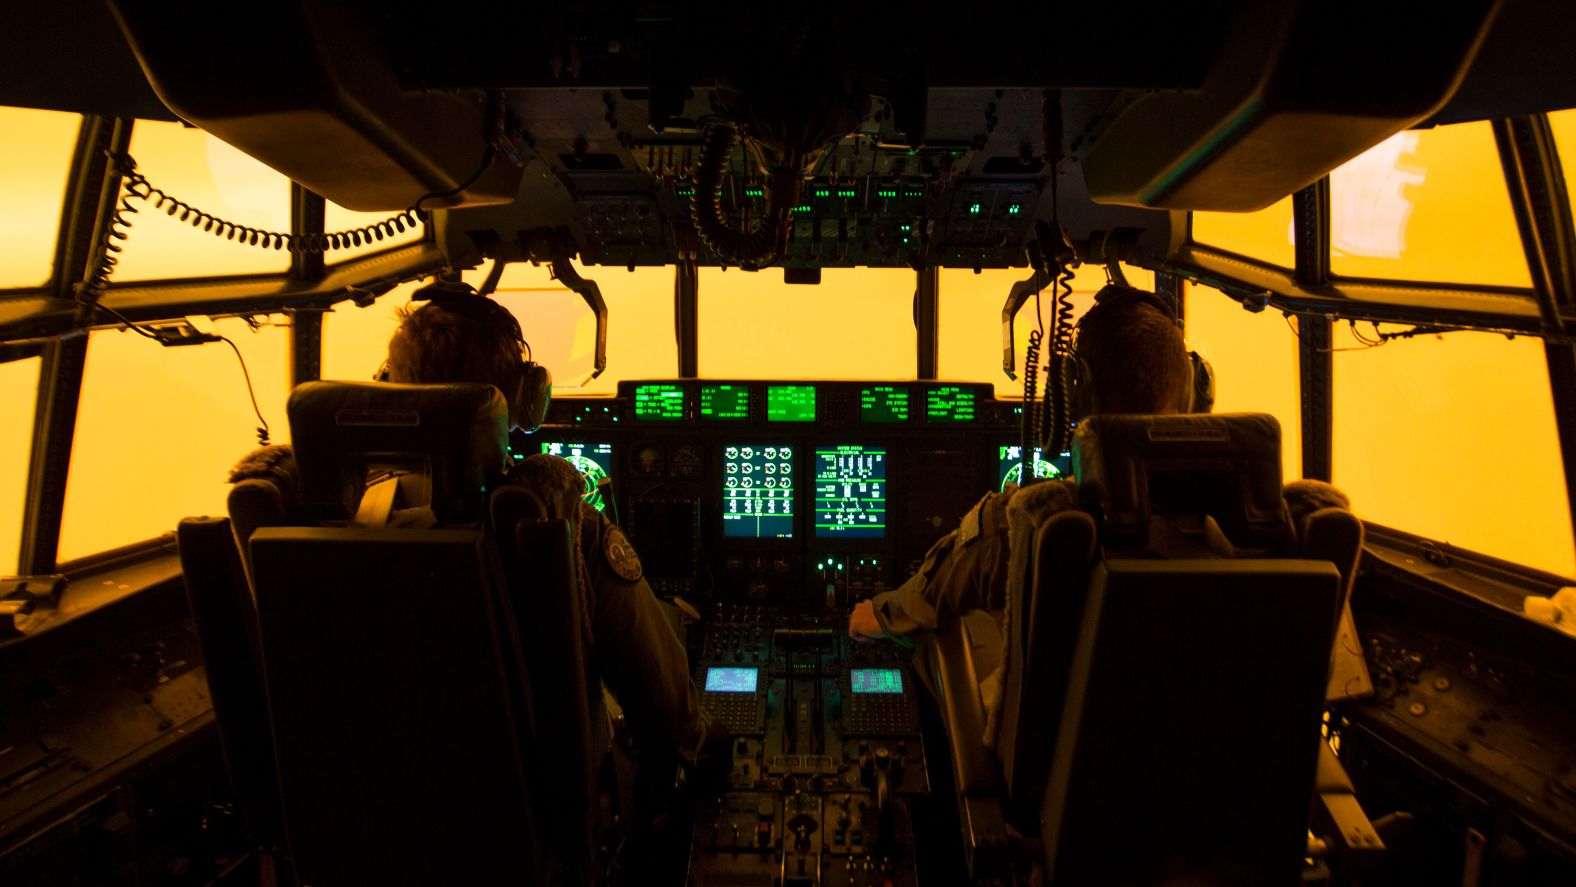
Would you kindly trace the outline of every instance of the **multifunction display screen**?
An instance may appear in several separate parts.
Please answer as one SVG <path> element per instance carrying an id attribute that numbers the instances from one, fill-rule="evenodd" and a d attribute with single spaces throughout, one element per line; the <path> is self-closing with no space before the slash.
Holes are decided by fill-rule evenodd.
<path id="1" fill-rule="evenodd" d="M 701 385 L 700 390 L 699 417 L 704 421 L 745 421 L 749 419 L 750 411 L 750 390 L 748 386 L 733 384 Z"/>
<path id="2" fill-rule="evenodd" d="M 816 418 L 816 388 L 810 385 L 770 385 L 767 389 L 767 421 L 772 422 L 814 422 Z"/>
<path id="3" fill-rule="evenodd" d="M 910 416 L 910 391 L 907 387 L 897 386 L 863 386 L 860 392 L 860 421 L 864 423 L 883 424 L 906 423 Z"/>
<path id="4" fill-rule="evenodd" d="M 640 421 L 679 421 L 684 419 L 684 390 L 679 384 L 646 384 L 636 386 L 634 398 L 635 406 L 635 420 Z"/>
<path id="5" fill-rule="evenodd" d="M 863 539 L 884 538 L 886 530 L 887 449 L 854 445 L 815 448 L 815 537 L 823 539 Z"/>
<path id="6" fill-rule="evenodd" d="M 851 691 L 856 694 L 899 694 L 903 693 L 902 675 L 900 669 L 882 668 L 856 668 L 851 670 Z"/>
<path id="7" fill-rule="evenodd" d="M 925 407 L 927 422 L 940 424 L 973 422 L 976 417 L 976 399 L 974 390 L 958 386 L 943 386 L 926 390 Z"/>
<path id="8" fill-rule="evenodd" d="M 708 667 L 705 681 L 705 692 L 738 693 L 755 693 L 758 685 L 758 670 L 754 668 L 728 667 Z"/>
<path id="9" fill-rule="evenodd" d="M 1023 466 L 1021 458 L 1022 448 L 1018 445 L 1000 445 L 998 449 L 998 490 L 1004 491 L 1008 483 L 1022 486 Z M 1059 479 L 1070 476 L 1070 453 L 1064 453 L 1053 459 L 1044 459 L 1041 448 L 1034 447 L 1031 454 L 1032 477 L 1040 479 Z"/>
<path id="10" fill-rule="evenodd" d="M 541 442 L 541 453 L 562 457 L 571 463 L 584 476 L 585 488 L 582 498 L 600 511 L 606 511 L 607 503 L 600 487 L 602 480 L 610 477 L 613 464 L 613 446 L 609 443 L 569 442 Z"/>
<path id="11" fill-rule="evenodd" d="M 795 501 L 793 462 L 794 452 L 790 446 L 758 445 L 728 445 L 723 449 L 722 504 L 723 537 L 732 538 L 791 539 L 794 535 Z"/>

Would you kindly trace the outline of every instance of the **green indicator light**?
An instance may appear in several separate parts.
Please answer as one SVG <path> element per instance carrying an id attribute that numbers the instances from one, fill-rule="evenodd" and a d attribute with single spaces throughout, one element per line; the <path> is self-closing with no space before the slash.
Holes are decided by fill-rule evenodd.
<path id="1" fill-rule="evenodd" d="M 700 419 L 708 421 L 746 421 L 749 417 L 750 389 L 742 385 L 728 385 L 702 385 L 700 391 Z"/>
<path id="2" fill-rule="evenodd" d="M 684 392 L 681 386 L 674 384 L 649 384 L 636 386 L 635 391 L 635 420 L 640 421 L 675 421 L 684 419 Z"/>
<path id="3" fill-rule="evenodd" d="M 923 192 L 919 190 L 909 190 L 905 192 L 908 198 L 919 198 L 923 196 Z"/>
<path id="4" fill-rule="evenodd" d="M 805 213 L 813 211 L 813 207 L 808 204 L 801 204 L 794 207 L 794 212 Z"/>
<path id="5" fill-rule="evenodd" d="M 878 196 L 882 198 L 896 198 L 898 193 L 895 189 L 882 189 L 878 191 Z"/>
<path id="6" fill-rule="evenodd" d="M 838 192 L 838 197 L 843 198 L 852 198 L 857 196 L 857 191 L 853 189 L 840 189 Z"/>
<path id="7" fill-rule="evenodd" d="M 763 196 L 764 192 L 762 188 L 746 188 L 745 193 L 747 197 L 754 197 L 758 198 Z"/>
<path id="8" fill-rule="evenodd" d="M 831 193 L 829 188 L 817 188 L 814 192 L 814 196 L 819 197 L 829 197 Z"/>
<path id="9" fill-rule="evenodd" d="M 899 229 L 904 232 L 909 232 L 912 228 L 912 224 L 899 224 Z"/>
<path id="10" fill-rule="evenodd" d="M 973 215 L 979 215 L 983 206 L 977 202 L 970 205 L 969 213 Z"/>
<path id="11" fill-rule="evenodd" d="M 1017 204 L 1013 204 L 1008 207 L 1007 211 L 1009 215 L 1016 216 L 1020 214 L 1021 210 L 1021 206 Z"/>
<path id="12" fill-rule="evenodd" d="M 770 385 L 767 389 L 767 421 L 772 422 L 814 422 L 816 418 L 816 390 L 814 386 L 806 385 Z"/>
<path id="13" fill-rule="evenodd" d="M 677 191 L 678 196 L 685 197 L 693 196 L 694 192 L 693 188 L 679 188 Z"/>

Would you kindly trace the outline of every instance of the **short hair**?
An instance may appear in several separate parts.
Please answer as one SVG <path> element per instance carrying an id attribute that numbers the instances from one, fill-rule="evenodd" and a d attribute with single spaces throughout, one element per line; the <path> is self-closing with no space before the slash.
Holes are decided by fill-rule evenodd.
<path id="1" fill-rule="evenodd" d="M 1155 414 L 1188 412 L 1192 399 L 1193 368 L 1179 325 L 1145 298 L 1119 296 L 1098 300 L 1077 324 L 1076 354 L 1089 368 L 1098 410 L 1104 413 L 1136 413 Z"/>
<path id="2" fill-rule="evenodd" d="M 405 306 L 397 312 L 400 323 L 390 340 L 388 348 L 388 379 L 393 382 L 434 384 L 467 382 L 492 384 L 509 396 L 519 372 L 521 349 L 517 324 L 505 308 L 486 298 L 471 296 L 480 305 L 491 306 L 463 313 L 445 308 L 442 301 L 425 302 L 417 307 Z"/>

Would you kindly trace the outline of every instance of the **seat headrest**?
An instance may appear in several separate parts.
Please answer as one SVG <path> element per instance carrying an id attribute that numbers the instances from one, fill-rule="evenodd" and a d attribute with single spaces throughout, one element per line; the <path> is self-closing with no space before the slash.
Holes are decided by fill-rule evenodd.
<path id="1" fill-rule="evenodd" d="M 1277 420 L 1268 414 L 1241 413 L 1237 414 L 1121 415 L 1093 415 L 1079 424 L 1072 450 L 1081 506 L 1095 516 L 1100 525 L 1101 544 L 1108 548 L 1142 548 L 1147 545 L 1152 516 L 1211 516 L 1234 546 L 1249 549 L 1284 548 L 1293 542 L 1293 532 L 1282 496 L 1280 430 Z"/>
<path id="2" fill-rule="evenodd" d="M 340 521 L 355 513 L 371 473 L 385 470 L 422 475 L 430 481 L 430 500 L 429 504 L 439 521 L 475 520 L 483 514 L 487 486 L 502 473 L 506 457 L 508 406 L 499 389 L 487 384 L 408 384 L 318 381 L 302 384 L 292 392 L 287 407 L 301 486 L 302 509 L 309 518 Z"/>

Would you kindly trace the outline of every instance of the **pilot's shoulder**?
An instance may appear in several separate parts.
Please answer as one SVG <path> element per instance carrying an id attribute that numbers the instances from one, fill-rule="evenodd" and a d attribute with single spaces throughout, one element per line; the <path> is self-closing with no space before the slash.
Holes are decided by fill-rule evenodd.
<path id="1" fill-rule="evenodd" d="M 1310 479 L 1302 479 L 1286 484 L 1283 489 L 1283 497 L 1292 511 L 1307 513 L 1327 507 L 1350 509 L 1350 500 L 1344 492 L 1327 482 Z"/>
<path id="2" fill-rule="evenodd" d="M 522 460 L 508 471 L 507 480 L 511 484 L 523 487 L 552 504 L 552 513 L 567 518 L 575 514 L 584 488 L 584 481 L 580 473 L 572 464 L 558 456 L 534 454 Z"/>

